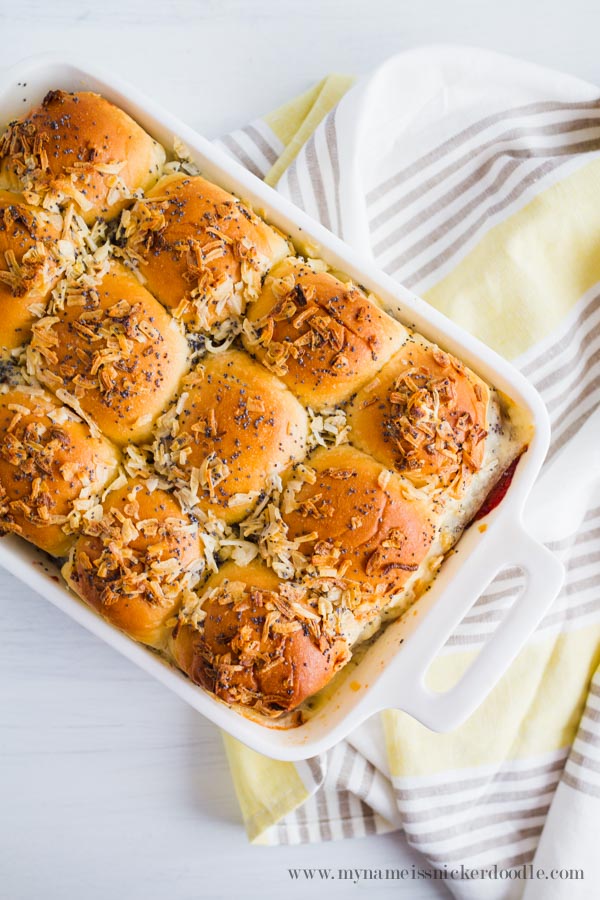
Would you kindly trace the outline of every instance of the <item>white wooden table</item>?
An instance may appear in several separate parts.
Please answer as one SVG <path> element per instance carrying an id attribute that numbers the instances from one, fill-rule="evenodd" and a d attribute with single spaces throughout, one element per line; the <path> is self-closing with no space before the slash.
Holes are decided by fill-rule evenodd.
<path id="1" fill-rule="evenodd" d="M 163 688 L 9 576 L 0 572 L 0 900 L 122 900 L 186 900 L 232 898 L 364 896 L 366 889 L 382 897 L 448 897 L 442 885 L 416 881 L 350 884 L 291 882 L 288 868 L 399 868 L 420 862 L 398 835 L 368 837 L 359 841 L 288 848 L 255 848 L 246 842 L 218 731 Z M 7 65 L 31 53 L 54 50 L 83 56 L 113 68 L 210 137 L 225 132 L 296 95 L 330 71 L 364 73 L 391 54 L 414 45 L 447 41 L 488 46 L 600 82 L 597 36 L 600 32 L 600 6 L 596 0 L 523 4 L 522 0 L 488 3 L 475 0 L 302 0 L 101 0 L 0 0 L 0 64 Z"/>

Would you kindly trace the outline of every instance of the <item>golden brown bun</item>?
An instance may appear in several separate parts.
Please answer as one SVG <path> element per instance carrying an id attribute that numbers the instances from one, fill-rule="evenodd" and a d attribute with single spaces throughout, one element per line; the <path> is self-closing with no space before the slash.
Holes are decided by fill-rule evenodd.
<path id="1" fill-rule="evenodd" d="M 316 410 L 343 402 L 375 374 L 400 347 L 408 334 L 405 328 L 382 310 L 357 287 L 347 285 L 329 273 L 314 271 L 311 266 L 300 259 L 289 258 L 276 267 L 266 279 L 259 299 L 251 305 L 247 317 L 254 326 L 258 342 L 244 333 L 244 343 L 269 369 L 279 376 L 304 403 Z"/>
<path id="2" fill-rule="evenodd" d="M 123 226 L 128 239 L 127 248 L 139 264 L 150 290 L 168 307 L 195 330 L 205 330 L 243 310 L 247 299 L 257 296 L 262 277 L 271 266 L 285 256 L 288 250 L 287 242 L 232 195 L 201 177 L 175 174 L 165 177 L 125 215 Z"/>
<path id="3" fill-rule="evenodd" d="M 403 474 L 418 486 L 434 483 L 452 487 L 456 494 L 461 494 L 472 475 L 480 466 L 484 457 L 489 389 L 482 380 L 451 355 L 415 336 L 411 338 L 371 383 L 358 393 L 350 408 L 351 441 L 386 465 Z"/>
<path id="4" fill-rule="evenodd" d="M 147 188 L 156 181 L 165 159 L 164 150 L 126 113 L 96 93 L 54 90 L 49 92 L 39 106 L 33 109 L 22 119 L 11 125 L 0 141 L 0 187 L 30 192 L 65 207 L 74 201 L 76 210 L 89 224 L 98 217 L 111 220 L 124 207 L 135 190 Z"/>
<path id="5" fill-rule="evenodd" d="M 56 241 L 60 238 L 62 222 L 60 216 L 26 204 L 21 195 L 0 190 L 0 349 L 13 349 L 25 343 L 29 339 L 35 316 L 29 308 L 37 306 L 39 313 L 59 275 L 59 268 L 53 251 Z"/>
<path id="6" fill-rule="evenodd" d="M 306 600 L 306 592 L 286 582 L 282 582 L 263 564 L 255 561 L 244 568 L 229 562 L 208 581 L 200 601 L 203 612 L 202 621 L 188 622 L 184 612 L 174 632 L 171 649 L 177 664 L 192 680 L 228 703 L 240 704 L 271 716 L 293 709 L 324 686 L 350 656 L 345 640 L 326 633 L 315 610 Z"/>
<path id="7" fill-rule="evenodd" d="M 16 533 L 55 556 L 64 556 L 76 538 L 63 529 L 78 500 L 95 497 L 114 476 L 118 463 L 118 452 L 104 438 L 92 436 L 89 427 L 45 391 L 14 387 L 0 392 L 0 533 Z"/>
<path id="8" fill-rule="evenodd" d="M 160 647 L 168 634 L 167 621 L 172 618 L 193 583 L 194 572 L 202 566 L 202 548 L 197 527 L 182 511 L 176 500 L 168 493 L 159 489 L 150 492 L 147 482 L 134 478 L 122 487 L 108 494 L 103 504 L 104 514 L 102 520 L 86 525 L 86 533 L 77 540 L 65 572 L 69 584 L 82 599 L 110 622 L 133 638 L 151 646 Z"/>
<path id="9" fill-rule="evenodd" d="M 174 420 L 172 410 L 159 422 L 155 456 L 157 468 L 180 483 L 191 484 L 193 497 L 189 502 L 211 511 L 228 522 L 240 521 L 255 504 L 260 493 L 267 488 L 270 475 L 281 472 L 290 464 L 303 458 L 306 451 L 307 415 L 297 400 L 280 381 L 242 351 L 230 350 L 223 353 L 210 355 L 199 369 L 185 379 L 183 393 L 176 407 L 179 411 Z"/>
<path id="10" fill-rule="evenodd" d="M 188 344 L 176 322 L 132 274 L 119 264 L 113 264 L 98 286 L 80 292 L 68 292 L 64 309 L 34 324 L 32 342 L 28 350 L 29 366 L 39 380 L 53 391 L 65 390 L 74 396 L 83 410 L 111 440 L 120 445 L 130 442 L 144 442 L 151 434 L 154 422 L 177 391 L 180 381 L 188 366 Z"/>
<path id="11" fill-rule="evenodd" d="M 317 575 L 336 570 L 338 578 L 371 586 L 378 597 L 398 591 L 418 568 L 426 556 L 435 533 L 435 521 L 425 505 L 413 499 L 407 499 L 402 479 L 387 470 L 372 458 L 348 445 L 317 450 L 307 462 L 316 474 L 313 482 L 305 481 L 291 498 L 284 494 L 283 517 L 288 527 L 288 537 L 293 540 L 301 536 L 312 536 L 309 540 L 303 541 L 300 549 L 309 557 Z M 287 481 L 298 479 L 292 472 Z"/>

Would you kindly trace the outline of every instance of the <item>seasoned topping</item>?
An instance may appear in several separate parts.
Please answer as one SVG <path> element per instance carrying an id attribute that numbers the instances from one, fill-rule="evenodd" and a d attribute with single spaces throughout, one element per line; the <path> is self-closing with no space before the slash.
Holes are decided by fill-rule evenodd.
<path id="1" fill-rule="evenodd" d="M 256 585 L 249 581 L 225 580 L 208 590 L 194 603 L 183 605 L 174 639 L 175 652 L 185 658 L 185 642 L 192 640 L 192 660 L 185 666 L 190 676 L 228 702 L 250 707 L 263 714 L 275 717 L 292 708 L 321 686 L 350 656 L 347 643 L 337 627 L 335 615 L 325 615 L 319 609 L 318 595 L 305 586 L 283 582 L 272 584 L 267 570 L 249 569 L 249 579 L 258 571 L 260 584 Z"/>
<path id="2" fill-rule="evenodd" d="M 57 393 L 67 391 L 65 402 L 73 404 L 92 418 L 109 437 L 121 444 L 129 440 L 140 440 L 149 436 L 152 424 L 177 389 L 187 364 L 187 345 L 175 322 L 149 293 L 126 271 L 113 266 L 98 286 L 82 290 L 72 289 L 66 293 L 63 307 L 54 315 L 43 318 L 33 326 L 33 337 L 28 352 L 28 369 L 43 383 Z"/>
<path id="3" fill-rule="evenodd" d="M 57 275 L 58 267 L 56 261 L 52 256 L 44 242 L 38 241 L 24 253 L 19 262 L 14 250 L 5 250 L 4 257 L 6 268 L 0 271 L 0 283 L 6 284 L 12 296 L 17 297 L 28 295 L 32 301 L 43 299 L 49 291 Z"/>
<path id="4" fill-rule="evenodd" d="M 353 403 L 351 413 L 351 439 L 408 478 L 418 487 L 436 490 L 441 487 L 457 497 L 462 493 L 469 478 L 481 467 L 487 433 L 486 420 L 488 388 L 456 359 L 435 346 L 411 340 L 368 386 L 359 393 Z"/>
<path id="5" fill-rule="evenodd" d="M 271 246 L 277 243 L 281 257 L 285 243 L 237 199 L 198 176 L 190 178 L 177 174 L 164 178 L 150 194 L 123 214 L 118 237 L 125 242 L 125 253 L 130 263 L 137 267 L 157 296 L 172 309 L 175 317 L 184 321 L 194 330 L 207 332 L 224 320 L 241 315 L 247 301 L 257 297 L 263 275 L 271 263 Z"/>
<path id="6" fill-rule="evenodd" d="M 138 639 L 156 646 L 166 637 L 169 619 L 174 615 L 183 600 L 194 598 L 192 592 L 204 568 L 197 524 L 181 511 L 171 495 L 161 490 L 150 491 L 147 482 L 138 479 L 126 480 L 121 487 L 108 493 L 99 517 L 85 523 L 67 568 L 69 581 L 83 598 L 105 616 Z"/>
<path id="7" fill-rule="evenodd" d="M 28 339 L 31 326 L 35 318 L 44 314 L 46 302 L 51 289 L 67 266 L 72 247 L 69 242 L 60 240 L 61 232 L 61 218 L 22 203 L 19 195 L 0 190 L 0 305 L 2 316 L 0 323 L 0 346 L 13 350 Z M 66 259 L 63 251 L 67 251 Z"/>
<path id="8" fill-rule="evenodd" d="M 98 95 L 89 92 L 73 93 L 50 91 L 40 106 L 30 112 L 26 118 L 12 123 L 0 138 L 0 163 L 7 186 L 23 192 L 28 203 L 58 212 L 72 202 L 88 222 L 101 213 L 105 218 L 115 214 L 141 188 L 152 184 L 164 159 L 164 151 L 132 120 L 122 111 Z"/>
<path id="9" fill-rule="evenodd" d="M 250 309 L 242 334 L 248 349 L 260 358 L 264 365 L 284 380 L 302 400 L 318 409 L 328 403 L 344 401 L 400 347 L 406 331 L 381 310 L 374 300 L 351 284 L 345 284 L 330 274 L 316 271 L 307 263 L 291 258 L 280 265 L 267 277 L 261 297 Z"/>
<path id="10" fill-rule="evenodd" d="M 371 458 L 348 446 L 315 451 L 311 460 L 312 468 L 304 472 L 296 471 L 288 480 L 282 503 L 282 516 L 287 529 L 287 539 L 298 541 L 307 561 L 303 568 L 304 574 L 316 578 L 342 580 L 346 589 L 354 583 L 353 606 L 372 603 L 372 616 L 380 604 L 372 598 L 397 592 L 426 557 L 436 532 L 436 518 L 426 505 L 406 496 L 404 479 L 385 469 Z"/>
<path id="11" fill-rule="evenodd" d="M 384 417 L 383 426 L 385 435 L 392 443 L 397 453 L 396 469 L 410 472 L 426 468 L 429 458 L 436 461 L 438 470 L 444 472 L 444 479 L 449 483 L 463 464 L 474 470 L 478 468 L 479 462 L 473 451 L 486 435 L 486 431 L 474 419 L 470 412 L 457 410 L 456 377 L 450 374 L 435 377 L 423 367 L 409 369 L 394 381 L 388 394 L 389 414 Z"/>
<path id="12" fill-rule="evenodd" d="M 83 530 L 84 534 L 98 540 L 93 546 L 102 549 L 99 554 L 90 559 L 90 549 L 80 549 L 77 554 L 77 562 L 82 571 L 102 583 L 100 594 L 101 603 L 107 607 L 126 598 L 136 597 L 151 605 L 169 603 L 191 589 L 198 582 L 198 572 L 204 567 L 200 553 L 187 560 L 198 532 L 197 526 L 184 518 L 175 515 L 162 518 L 140 518 L 135 488 L 127 495 L 127 502 L 118 506 L 109 505 L 100 520 L 88 523 Z"/>
<path id="13" fill-rule="evenodd" d="M 78 525 L 82 515 L 96 504 L 97 496 L 116 468 L 116 458 L 109 445 L 90 436 L 89 431 L 73 413 L 56 403 L 43 392 L 25 388 L 18 388 L 0 393 L 0 428 L 3 438 L 0 444 L 0 478 L 3 514 L 0 524 L 0 532 L 21 534 L 56 555 L 61 555 L 71 542 L 68 536 Z"/>
<path id="14" fill-rule="evenodd" d="M 240 521 L 264 495 L 270 478 L 305 455 L 307 438 L 307 416 L 297 400 L 267 371 L 238 350 L 211 357 L 202 370 L 202 376 L 185 380 L 183 392 L 173 406 L 158 423 L 155 455 L 156 467 L 185 492 L 185 499 L 189 506 L 210 509 L 229 522 Z"/>

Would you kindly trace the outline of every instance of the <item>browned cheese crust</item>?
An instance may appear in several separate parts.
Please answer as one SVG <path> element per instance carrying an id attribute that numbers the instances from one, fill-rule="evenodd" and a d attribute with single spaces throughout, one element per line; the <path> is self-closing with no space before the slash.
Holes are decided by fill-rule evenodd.
<path id="1" fill-rule="evenodd" d="M 291 540 L 302 538 L 301 550 L 308 557 L 313 575 L 335 579 L 343 589 L 355 587 L 354 596 L 348 596 L 348 604 L 356 618 L 368 620 L 378 613 L 386 597 L 400 590 L 418 569 L 426 556 L 435 535 L 436 523 L 431 510 L 419 501 L 407 499 L 403 481 L 372 458 L 348 445 L 317 450 L 308 461 L 309 469 L 304 481 L 290 496 L 284 493 L 282 514 Z M 293 472 L 287 481 L 297 480 Z"/>
<path id="2" fill-rule="evenodd" d="M 487 385 L 457 359 L 433 345 L 412 337 L 374 379 L 357 394 L 349 410 L 350 438 L 355 445 L 411 480 L 417 486 L 438 485 L 458 496 L 463 494 L 472 476 L 481 466 L 484 457 L 489 393 Z"/>
<path id="3" fill-rule="evenodd" d="M 168 477 L 179 483 L 192 486 L 192 504 L 213 512 L 228 522 L 240 521 L 256 503 L 259 495 L 268 488 L 269 478 L 305 456 L 308 429 L 306 412 L 296 399 L 278 379 L 241 351 L 232 350 L 207 357 L 202 367 L 184 379 L 183 393 L 175 408 L 158 425 L 159 436 L 155 448 L 156 465 Z"/>
<path id="4" fill-rule="evenodd" d="M 208 580 L 196 611 L 188 617 L 183 613 L 174 632 L 171 647 L 176 662 L 194 682 L 213 692 L 225 702 L 239 704 L 270 716 L 276 716 L 293 709 L 324 686 L 349 658 L 349 650 L 343 638 L 326 628 L 305 590 L 278 579 L 273 572 L 261 563 L 255 562 L 243 568 L 230 562 Z"/>
<path id="5" fill-rule="evenodd" d="M 0 187 L 24 191 L 32 203 L 43 200 L 64 207 L 72 203 L 88 224 L 100 217 L 108 220 L 115 217 L 131 198 L 134 191 L 147 188 L 156 181 L 165 158 L 164 150 L 126 113 L 96 93 L 55 91 L 48 92 L 40 106 L 33 109 L 23 118 L 11 124 L 0 140 Z"/>
<path id="6" fill-rule="evenodd" d="M 165 177 L 125 215 L 122 226 L 127 239 L 126 251 L 133 262 L 138 264 L 150 290 L 193 330 L 203 331 L 243 311 L 246 301 L 258 295 L 262 276 L 287 253 L 288 244 L 282 237 L 232 195 L 201 177 L 175 174 Z"/>
<path id="7" fill-rule="evenodd" d="M 68 531 L 68 516 L 74 511 L 77 500 L 97 495 L 115 474 L 118 463 L 118 453 L 104 438 L 92 436 L 89 428 L 46 392 L 16 388 L 0 393 L 0 533 L 15 533 L 55 556 L 65 556 L 76 537 Z"/>
<path id="8" fill-rule="evenodd" d="M 121 266 L 114 264 L 97 287 L 67 292 L 64 308 L 36 323 L 33 329 L 33 339 L 28 352 L 31 367 L 40 381 L 54 391 L 67 391 L 110 439 L 120 445 L 130 442 L 142 442 L 150 437 L 154 422 L 172 399 L 188 366 L 188 345 L 176 322 L 134 276 Z"/>
<path id="9" fill-rule="evenodd" d="M 169 622 L 194 583 L 194 574 L 202 557 L 202 549 L 197 526 L 182 511 L 176 500 L 168 493 L 159 489 L 150 491 L 146 482 L 135 478 L 122 487 L 109 493 L 103 505 L 104 514 L 100 521 L 89 523 L 75 545 L 66 573 L 70 585 L 81 598 L 110 622 L 133 638 L 146 644 L 159 647 L 165 642 Z"/>
<path id="10" fill-rule="evenodd" d="M 23 344 L 29 339 L 35 316 L 32 307 L 42 313 L 44 304 L 60 273 L 55 251 L 56 241 L 60 238 L 62 223 L 60 217 L 26 204 L 21 195 L 0 190 L 0 348 L 11 350 Z"/>
<path id="11" fill-rule="evenodd" d="M 345 401 L 380 369 L 401 346 L 408 332 L 358 288 L 344 283 L 329 273 L 314 271 L 309 264 L 299 259 L 286 259 L 268 275 L 259 298 L 247 311 L 255 332 L 245 331 L 244 345 L 268 368 L 281 378 L 304 403 L 316 410 Z"/>

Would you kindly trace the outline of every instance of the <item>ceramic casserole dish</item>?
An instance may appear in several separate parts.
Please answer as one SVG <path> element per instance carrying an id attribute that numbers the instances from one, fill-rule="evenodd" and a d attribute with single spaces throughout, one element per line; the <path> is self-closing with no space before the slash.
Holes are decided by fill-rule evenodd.
<path id="1" fill-rule="evenodd" d="M 390 311 L 461 360 L 512 401 L 531 426 L 532 436 L 504 499 L 475 526 L 467 529 L 460 539 L 458 553 L 449 554 L 431 588 L 417 601 L 410 614 L 388 625 L 371 644 L 349 676 L 337 679 L 333 690 L 304 723 L 291 729 L 269 728 L 239 714 L 197 686 L 159 656 L 107 624 L 63 585 L 45 555 L 11 535 L 0 540 L 0 564 L 16 577 L 153 676 L 222 729 L 259 752 L 281 760 L 302 760 L 327 750 L 372 714 L 387 708 L 402 709 L 433 730 L 446 731 L 455 728 L 475 710 L 508 667 L 558 593 L 563 577 L 562 565 L 522 528 L 523 507 L 547 452 L 550 433 L 548 415 L 537 392 L 513 366 L 386 275 L 357 252 L 202 137 L 137 90 L 109 74 L 48 56 L 31 59 L 5 71 L 0 78 L 0 120 L 5 124 L 23 113 L 23 109 L 39 102 L 49 90 L 96 91 L 123 109 L 165 147 L 172 147 L 175 135 L 185 144 L 202 175 L 246 201 L 298 245 L 309 243 L 326 263 L 377 295 Z M 452 632 L 496 574 L 508 567 L 520 566 L 527 578 L 525 587 L 460 681 L 444 693 L 433 692 L 424 682 L 428 668 Z"/>

